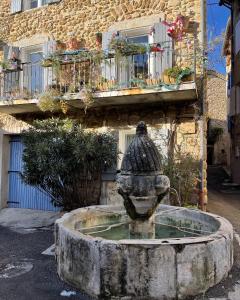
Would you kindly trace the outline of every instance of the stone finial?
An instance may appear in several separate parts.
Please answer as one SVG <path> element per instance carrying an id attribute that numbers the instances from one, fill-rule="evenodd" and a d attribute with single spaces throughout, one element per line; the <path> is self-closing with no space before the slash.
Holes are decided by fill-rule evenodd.
<path id="1" fill-rule="evenodd" d="M 150 218 L 163 198 L 168 192 L 170 187 L 170 183 L 167 176 L 162 175 L 161 158 L 160 154 L 156 146 L 147 133 L 147 127 L 145 123 L 141 121 L 138 125 L 136 130 L 136 134 L 133 140 L 130 144 L 124 155 L 121 168 L 121 172 L 118 177 L 119 189 L 118 191 L 124 199 L 124 204 L 127 212 L 131 219 L 136 220 L 145 220 Z"/>
<path id="2" fill-rule="evenodd" d="M 147 128 L 146 124 L 142 120 L 138 125 L 136 130 L 136 134 L 133 140 L 126 151 L 123 159 L 121 169 L 121 173 L 132 173 L 137 174 L 148 173 L 157 173 L 155 172 L 162 173 L 161 159 L 159 151 L 154 143 L 148 135 Z"/>

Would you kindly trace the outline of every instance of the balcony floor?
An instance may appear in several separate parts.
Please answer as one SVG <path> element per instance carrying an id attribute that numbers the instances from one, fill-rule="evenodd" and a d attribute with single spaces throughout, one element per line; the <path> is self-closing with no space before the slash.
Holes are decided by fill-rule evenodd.
<path id="1" fill-rule="evenodd" d="M 189 82 L 185 83 L 182 83 L 177 90 L 172 90 L 165 88 L 160 89 L 162 90 L 136 88 L 113 91 L 97 92 L 93 94 L 94 100 L 92 107 L 123 105 L 142 103 L 169 102 L 192 101 L 197 100 L 197 91 L 195 82 Z M 10 115 L 21 114 L 40 111 L 37 105 L 38 99 L 18 99 L 14 100 L 10 100 L 0 101 L 0 112 L 10 114 Z M 81 100 L 81 93 L 75 93 L 73 94 L 65 94 L 63 97 L 72 107 L 82 109 L 84 108 L 84 104 Z"/>

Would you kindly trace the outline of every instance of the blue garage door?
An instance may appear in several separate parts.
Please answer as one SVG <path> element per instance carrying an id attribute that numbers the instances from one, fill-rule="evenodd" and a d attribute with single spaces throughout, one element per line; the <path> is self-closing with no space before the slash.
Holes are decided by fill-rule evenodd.
<path id="1" fill-rule="evenodd" d="M 40 210 L 58 211 L 60 208 L 56 208 L 52 205 L 50 197 L 43 191 L 35 187 L 25 184 L 22 180 L 21 176 L 23 169 L 23 160 L 22 162 L 23 146 L 20 136 L 13 136 L 10 141 L 10 157 L 9 180 L 9 188 L 8 203 L 8 207 L 15 208 L 24 208 Z"/>

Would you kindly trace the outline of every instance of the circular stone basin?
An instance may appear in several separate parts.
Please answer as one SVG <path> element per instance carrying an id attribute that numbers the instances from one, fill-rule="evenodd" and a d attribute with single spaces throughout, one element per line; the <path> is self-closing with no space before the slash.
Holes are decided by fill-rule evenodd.
<path id="1" fill-rule="evenodd" d="M 182 299 L 202 293 L 222 280 L 229 272 L 233 263 L 233 227 L 226 219 L 218 216 L 184 208 L 160 205 L 154 217 L 155 231 L 151 239 L 144 235 L 140 237 L 132 236 L 129 229 L 129 220 L 123 207 L 109 206 L 95 206 L 79 209 L 66 214 L 56 222 L 55 230 L 56 240 L 56 253 L 59 276 L 65 281 L 73 285 L 82 291 L 97 299 Z"/>

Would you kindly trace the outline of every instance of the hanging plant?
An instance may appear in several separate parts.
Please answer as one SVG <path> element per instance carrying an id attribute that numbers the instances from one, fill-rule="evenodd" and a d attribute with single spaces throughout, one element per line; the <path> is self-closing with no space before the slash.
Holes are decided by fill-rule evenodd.
<path id="1" fill-rule="evenodd" d="M 122 39 L 117 39 L 113 38 L 110 43 L 110 50 L 114 50 L 116 55 L 127 56 L 147 53 L 148 49 L 148 48 L 146 45 L 133 43 L 126 41 L 128 40 Z"/>
<path id="2" fill-rule="evenodd" d="M 177 41 L 181 41 L 185 32 L 189 25 L 189 18 L 181 15 L 178 15 L 175 21 L 171 23 L 165 21 L 161 22 L 168 27 L 167 33 L 169 36 Z"/>
<path id="3" fill-rule="evenodd" d="M 85 114 L 87 110 L 93 103 L 94 102 L 92 89 L 87 87 L 84 87 L 80 92 L 80 96 L 82 101 L 84 105 L 84 106 Z"/>
<path id="4" fill-rule="evenodd" d="M 59 110 L 60 107 L 59 102 L 59 98 L 60 94 L 58 90 L 51 88 L 46 91 L 42 93 L 39 97 L 38 106 L 40 109 L 40 110 L 45 112 L 48 111 L 52 112 L 56 110 Z"/>

